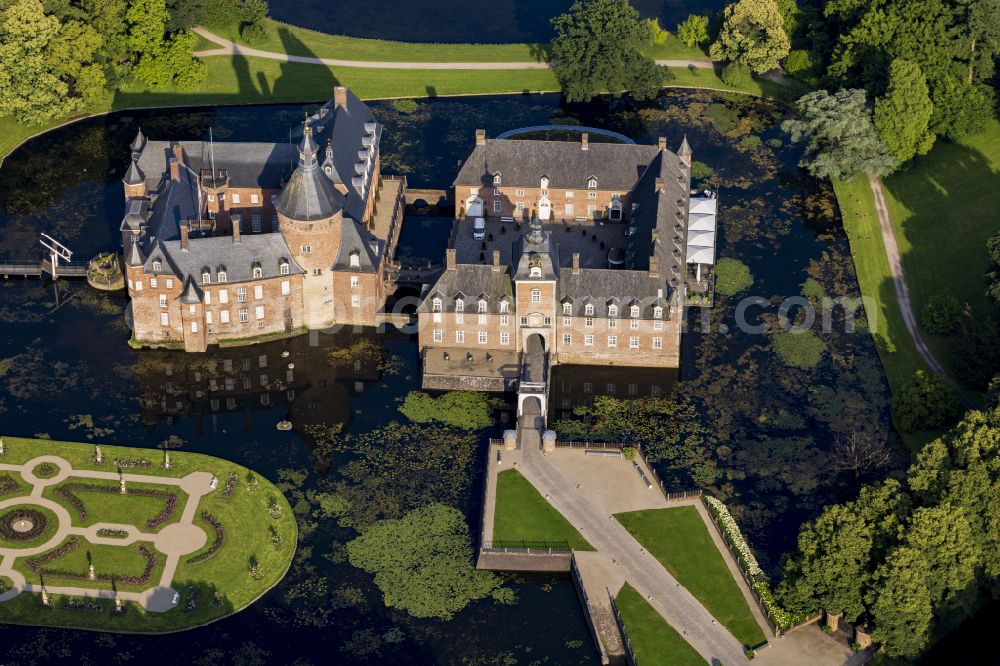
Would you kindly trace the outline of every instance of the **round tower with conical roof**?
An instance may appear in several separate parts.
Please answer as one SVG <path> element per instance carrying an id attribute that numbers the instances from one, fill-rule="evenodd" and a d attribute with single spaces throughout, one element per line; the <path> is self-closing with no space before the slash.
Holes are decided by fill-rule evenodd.
<path id="1" fill-rule="evenodd" d="M 306 272 L 303 286 L 304 324 L 310 328 L 321 328 L 334 323 L 333 265 L 340 248 L 345 198 L 323 173 L 317 158 L 318 148 L 308 121 L 304 125 L 303 137 L 298 147 L 299 163 L 275 203 L 280 232 L 288 245 L 293 258 Z"/>

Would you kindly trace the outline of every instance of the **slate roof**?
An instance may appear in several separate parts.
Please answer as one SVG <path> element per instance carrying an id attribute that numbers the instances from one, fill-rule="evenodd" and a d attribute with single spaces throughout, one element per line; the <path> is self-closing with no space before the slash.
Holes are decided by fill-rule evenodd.
<path id="1" fill-rule="evenodd" d="M 344 209 L 344 197 L 335 187 L 332 181 L 324 175 L 316 158 L 318 147 L 312 135 L 312 130 L 308 126 L 298 147 L 299 158 L 298 165 L 276 201 L 275 206 L 276 211 L 292 220 L 311 221 L 330 218 Z"/>
<path id="2" fill-rule="evenodd" d="M 139 167 L 146 177 L 147 186 L 154 191 L 158 189 L 161 182 L 168 178 L 168 159 L 172 157 L 171 144 L 178 143 L 182 147 L 186 164 L 198 174 L 203 169 L 210 170 L 213 150 L 216 170 L 226 169 L 231 187 L 279 189 L 284 181 L 291 173 L 297 161 L 298 154 L 295 146 L 286 143 L 238 142 L 215 142 L 214 145 L 204 141 L 159 141 L 147 140 L 137 161 Z"/>
<path id="3" fill-rule="evenodd" d="M 378 257 L 384 249 L 384 241 L 378 240 L 359 224 L 349 218 L 345 217 L 341 226 L 341 238 L 338 254 L 332 265 L 332 269 L 354 270 L 362 272 L 376 272 L 378 264 Z M 353 253 L 357 253 L 359 258 L 359 267 L 350 267 L 350 255 Z M 377 251 L 371 247 L 374 242 Z"/>
<path id="4" fill-rule="evenodd" d="M 577 316 L 585 316 L 585 305 L 589 303 L 594 304 L 594 317 L 607 317 L 608 304 L 619 304 L 619 317 L 625 319 L 630 318 L 628 307 L 632 299 L 637 299 L 641 307 L 640 314 L 642 318 L 652 318 L 652 308 L 658 304 L 664 307 L 664 316 L 666 316 L 667 299 L 664 297 L 667 292 L 662 277 L 650 277 L 647 271 L 611 269 L 582 269 L 576 274 L 569 270 L 564 270 L 560 273 L 557 285 L 557 296 L 559 301 L 572 303 L 572 313 Z"/>
<path id="5" fill-rule="evenodd" d="M 253 280 L 253 266 L 260 265 L 263 279 L 280 276 L 280 261 L 288 261 L 290 274 L 304 274 L 304 270 L 296 264 L 282 235 L 278 233 L 243 235 L 240 243 L 234 243 L 231 236 L 223 236 L 204 238 L 192 238 L 186 251 L 181 249 L 179 240 L 160 241 L 148 253 L 144 267 L 145 272 L 152 274 L 172 274 L 182 279 L 190 277 L 202 285 L 202 271 L 207 268 L 214 284 L 218 270 L 223 269 L 227 275 L 227 282 L 235 283 Z M 154 271 L 152 265 L 158 259 L 164 264 L 160 271 Z"/>
<path id="6" fill-rule="evenodd" d="M 487 297 L 487 312 L 498 313 L 500 300 L 505 296 L 510 303 L 509 310 L 513 313 L 513 291 L 511 279 L 505 267 L 498 271 L 493 270 L 492 265 L 459 264 L 454 270 L 444 270 L 436 283 L 428 290 L 418 309 L 419 312 L 432 312 L 432 299 L 439 294 L 442 299 L 442 312 L 455 312 L 455 299 L 460 293 L 466 302 L 465 313 L 474 315 L 478 313 L 477 301 L 481 294 Z"/>
<path id="7" fill-rule="evenodd" d="M 597 189 L 629 192 L 660 150 L 657 146 L 602 143 L 591 143 L 585 152 L 578 142 L 521 140 L 487 140 L 485 145 L 477 145 L 463 165 L 453 184 L 461 186 L 483 186 L 492 187 L 494 174 L 500 172 L 502 186 L 539 187 L 541 176 L 548 176 L 550 189 L 587 189 L 587 181 L 592 176 L 597 177 Z"/>
<path id="8" fill-rule="evenodd" d="M 145 175 L 139 167 L 136 161 L 133 159 L 130 163 L 128 170 L 123 178 L 123 182 L 128 185 L 137 185 L 142 184 L 145 180 Z"/>
<path id="9" fill-rule="evenodd" d="M 168 240 L 179 238 L 179 228 L 182 221 L 200 220 L 201 216 L 200 207 L 205 204 L 200 199 L 194 177 L 189 170 L 181 168 L 179 181 L 167 179 L 153 203 L 147 223 L 148 227 L 148 235 L 159 240 Z"/>
<path id="10" fill-rule="evenodd" d="M 183 291 L 180 297 L 180 302 L 183 304 L 200 304 L 203 296 L 196 286 L 192 278 L 188 276 Z"/>
<path id="11" fill-rule="evenodd" d="M 150 202 L 145 199 L 129 199 L 126 205 L 126 212 L 123 218 L 120 229 L 123 231 L 127 230 L 138 231 L 148 223 Z"/>
<path id="12" fill-rule="evenodd" d="M 146 258 L 141 249 L 139 242 L 131 242 L 125 258 L 126 265 L 130 267 L 139 267 L 144 265 Z"/>
<path id="13" fill-rule="evenodd" d="M 514 280 L 552 280 L 556 278 L 558 265 L 558 261 L 553 261 L 553 256 L 557 256 L 557 246 L 551 234 L 543 230 L 537 218 L 530 225 L 528 232 L 521 236 L 517 243 L 514 256 L 518 258 L 514 275 Z M 529 273 L 534 262 L 540 270 L 540 275 L 532 278 Z"/>

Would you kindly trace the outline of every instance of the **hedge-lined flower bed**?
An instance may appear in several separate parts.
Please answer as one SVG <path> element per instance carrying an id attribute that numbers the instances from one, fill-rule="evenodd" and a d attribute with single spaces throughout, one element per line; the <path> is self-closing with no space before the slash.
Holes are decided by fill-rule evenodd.
<path id="1" fill-rule="evenodd" d="M 35 558 L 30 559 L 26 561 L 26 566 L 32 571 L 37 574 L 41 574 L 43 570 L 42 565 L 60 558 L 64 556 L 79 546 L 79 542 L 76 536 L 74 536 L 58 547 Z"/>
<path id="2" fill-rule="evenodd" d="M 18 491 L 20 487 L 18 483 L 11 478 L 5 476 L 0 478 L 0 496 Z"/>
<path id="3" fill-rule="evenodd" d="M 226 485 L 222 494 L 225 497 L 231 497 L 235 489 L 238 479 L 238 475 L 234 472 L 229 472 L 227 476 L 227 480 Z"/>
<path id="4" fill-rule="evenodd" d="M 148 469 L 152 467 L 152 463 L 148 460 L 144 459 L 115 458 L 114 463 L 118 468 L 139 469 Z"/>
<path id="5" fill-rule="evenodd" d="M 105 528 L 101 528 L 96 531 L 97 536 L 107 538 L 119 538 L 123 539 L 128 537 L 129 533 L 125 530 Z"/>
<path id="6" fill-rule="evenodd" d="M 117 579 L 122 583 L 140 586 L 147 584 L 149 581 L 153 570 L 155 569 L 157 562 L 155 555 L 143 545 L 139 545 L 138 549 L 140 554 L 146 559 L 146 565 L 141 576 L 137 577 L 133 576 L 121 576 Z"/>
<path id="7" fill-rule="evenodd" d="M 116 485 L 107 485 L 83 483 L 67 483 L 55 488 L 53 492 L 65 500 L 76 510 L 80 520 L 87 520 L 88 514 L 85 503 L 73 492 L 95 492 L 107 494 L 120 494 L 120 487 Z M 178 501 L 177 495 L 164 490 L 139 488 L 128 489 L 128 494 L 133 496 L 154 497 L 167 499 L 166 509 L 157 516 L 145 522 L 150 529 L 154 528 L 171 518 L 176 509 Z"/>
<path id="8" fill-rule="evenodd" d="M 216 554 L 225 542 L 225 533 L 222 524 L 212 515 L 204 510 L 201 515 L 202 519 L 211 526 L 216 535 L 214 540 L 209 549 L 187 559 L 187 564 L 197 564 L 206 561 Z"/>
<path id="9" fill-rule="evenodd" d="M 14 509 L 0 516 L 0 537 L 10 542 L 25 542 L 34 540 L 43 534 L 47 527 L 48 521 L 44 513 L 35 509 L 23 507 Z M 14 525 L 23 520 L 29 521 L 31 525 L 30 529 L 23 531 L 14 530 Z"/>
<path id="10" fill-rule="evenodd" d="M 157 563 L 156 556 L 143 545 L 138 545 L 138 552 L 144 558 L 146 562 L 143 572 L 140 576 L 135 576 L 100 573 L 91 578 L 89 571 L 84 572 L 61 569 L 50 569 L 43 566 L 45 564 L 61 558 L 80 545 L 75 536 L 70 541 L 36 559 L 29 560 L 25 563 L 34 573 L 55 578 L 77 580 L 93 580 L 105 582 L 116 582 L 140 586 L 146 585 L 149 581 Z"/>
<path id="11" fill-rule="evenodd" d="M 88 599 L 80 599 L 64 598 L 62 602 L 62 607 L 68 610 L 92 612 L 101 612 L 104 610 L 104 606 Z"/>
<path id="12" fill-rule="evenodd" d="M 713 497 L 705 495 L 704 498 L 706 505 L 720 527 L 725 540 L 731 545 L 741 567 L 751 581 L 753 589 L 774 626 L 781 632 L 804 620 L 806 616 L 800 613 L 791 613 L 780 607 L 773 595 L 768 579 L 761 568 L 735 520 L 731 515 L 724 503 Z"/>

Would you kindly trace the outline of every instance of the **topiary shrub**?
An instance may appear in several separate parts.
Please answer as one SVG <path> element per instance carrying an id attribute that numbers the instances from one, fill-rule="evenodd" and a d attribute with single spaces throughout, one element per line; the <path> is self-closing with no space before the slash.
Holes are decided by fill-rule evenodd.
<path id="1" fill-rule="evenodd" d="M 788 366 L 806 369 L 815 367 L 822 359 L 823 353 L 826 349 L 826 344 L 811 331 L 803 331 L 799 332 L 781 332 L 776 335 L 772 342 L 773 349 L 781 360 Z"/>
<path id="2" fill-rule="evenodd" d="M 942 375 L 928 374 L 921 369 L 903 386 L 898 395 L 892 398 L 892 410 L 899 428 L 909 432 L 942 428 L 951 425 L 961 414 L 962 408 L 955 390 Z"/>
<path id="3" fill-rule="evenodd" d="M 957 329 L 962 312 L 961 306 L 956 298 L 950 294 L 937 294 L 930 297 L 920 313 L 920 326 L 930 334 L 943 335 L 951 333 Z"/>
<path id="4" fill-rule="evenodd" d="M 754 279 L 748 267 L 738 260 L 731 258 L 722 258 L 717 264 L 715 270 L 716 292 L 724 296 L 732 296 L 748 289 L 753 283 Z"/>
<path id="5" fill-rule="evenodd" d="M 746 65 L 738 63 L 729 63 L 723 69 L 720 77 L 723 82 L 730 87 L 739 88 L 745 87 L 752 82 L 752 78 L 750 70 Z"/>
<path id="6" fill-rule="evenodd" d="M 240 36 L 243 41 L 250 45 L 257 45 L 263 43 L 266 38 L 266 31 L 263 25 L 257 21 L 252 23 L 243 23 L 240 28 Z"/>

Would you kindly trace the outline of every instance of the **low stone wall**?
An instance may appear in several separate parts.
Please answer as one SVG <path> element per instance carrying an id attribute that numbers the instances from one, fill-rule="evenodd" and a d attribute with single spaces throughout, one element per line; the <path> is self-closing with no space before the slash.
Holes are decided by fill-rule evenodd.
<path id="1" fill-rule="evenodd" d="M 433 390 L 445 390 L 454 391 L 458 390 L 488 392 L 503 392 L 513 390 L 514 386 L 507 386 L 508 382 L 502 377 L 488 377 L 461 375 L 445 375 L 424 373 L 422 379 L 422 388 Z"/>
<path id="2" fill-rule="evenodd" d="M 567 572 L 571 571 L 572 555 L 571 551 L 549 553 L 529 553 L 512 551 L 506 552 L 499 550 L 480 548 L 475 568 L 483 570 L 522 572 Z"/>

